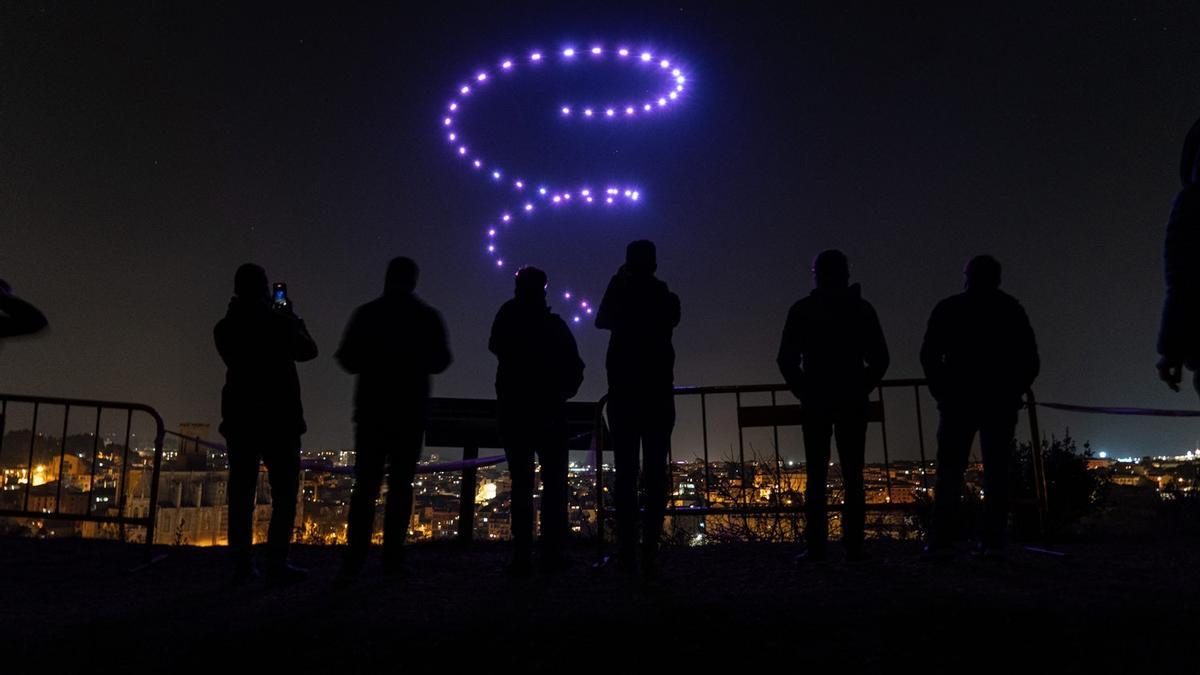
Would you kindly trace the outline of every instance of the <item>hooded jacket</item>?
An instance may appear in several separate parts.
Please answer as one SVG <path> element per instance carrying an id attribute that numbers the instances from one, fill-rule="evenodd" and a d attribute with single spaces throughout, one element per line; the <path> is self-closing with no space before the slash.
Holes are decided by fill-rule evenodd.
<path id="1" fill-rule="evenodd" d="M 672 341 L 673 330 L 680 322 L 681 311 L 679 297 L 670 291 L 666 283 L 649 273 L 635 273 L 624 268 L 611 278 L 598 310 L 595 322 L 597 328 L 611 330 L 611 335 L 606 358 L 609 392 L 617 395 L 672 392 L 674 383 L 673 375 L 675 356 Z"/>
<path id="2" fill-rule="evenodd" d="M 495 389 L 502 408 L 510 410 L 527 406 L 538 408 L 567 401 L 576 394 L 582 382 L 585 365 L 579 355 L 575 339 L 567 325 L 560 316 L 551 312 L 542 297 L 514 297 L 502 305 L 493 322 L 488 347 L 498 360 Z"/>
<path id="3" fill-rule="evenodd" d="M 314 359 L 318 353 L 317 346 L 299 318 L 273 309 L 267 302 L 235 297 L 230 300 L 226 316 L 213 327 L 216 347 L 227 368 L 225 385 L 222 390 L 222 420 L 220 431 L 225 438 L 276 439 L 297 438 L 307 430 L 303 415 L 296 362 Z"/>
<path id="4" fill-rule="evenodd" d="M 359 424 L 390 424 L 399 419 L 424 421 L 427 417 L 431 374 L 443 372 L 452 361 L 444 323 L 439 313 L 410 292 L 386 291 L 384 295 L 358 308 L 349 320 L 335 358 L 346 371 L 358 375 L 355 394 L 355 421 Z"/>
<path id="5" fill-rule="evenodd" d="M 787 384 L 807 412 L 864 411 L 870 391 L 876 387 L 886 372 L 890 362 L 886 341 L 876 313 L 871 304 L 862 298 L 859 283 L 840 288 L 816 288 L 809 295 L 793 304 L 788 313 L 777 358 L 778 366 Z"/>
<path id="6" fill-rule="evenodd" d="M 1200 368 L 1200 119 L 1190 129 L 1185 141 L 1181 158 L 1180 175 L 1183 187 L 1174 200 L 1167 224 L 1164 251 L 1164 263 L 1166 292 L 1157 347 L 1160 355 L 1175 363 L 1185 363 L 1192 369 Z"/>
<path id="7" fill-rule="evenodd" d="M 1017 300 L 999 289 L 970 289 L 945 299 L 936 306 L 929 319 L 920 354 L 921 361 L 931 392 L 942 410 L 971 410 L 1014 409 L 1020 406 L 1021 398 L 1039 373 L 1040 363 L 1035 336 L 1025 311 Z"/>

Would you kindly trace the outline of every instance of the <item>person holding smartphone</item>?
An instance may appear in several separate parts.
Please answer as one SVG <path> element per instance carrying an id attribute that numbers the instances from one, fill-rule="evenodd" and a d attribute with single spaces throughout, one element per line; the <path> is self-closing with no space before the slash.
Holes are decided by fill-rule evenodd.
<path id="1" fill-rule="evenodd" d="M 230 472 L 227 494 L 229 516 L 228 539 L 233 561 L 235 583 L 244 583 L 259 576 L 252 554 L 252 525 L 260 461 L 267 466 L 272 503 L 267 545 L 267 582 L 277 586 L 305 579 L 306 571 L 288 563 L 288 550 L 294 524 L 299 483 L 301 436 L 306 432 L 296 363 L 315 359 L 319 350 L 289 299 L 285 304 L 274 303 L 265 270 L 257 265 L 246 262 L 235 273 L 234 293 L 225 316 L 213 330 L 217 350 L 226 366 L 226 378 L 222 393 L 222 419 L 220 431 L 227 441 Z"/>

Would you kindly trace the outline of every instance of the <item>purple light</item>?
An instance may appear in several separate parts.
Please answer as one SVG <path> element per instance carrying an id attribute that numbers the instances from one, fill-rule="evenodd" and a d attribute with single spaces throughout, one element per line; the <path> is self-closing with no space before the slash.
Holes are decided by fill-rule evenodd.
<path id="1" fill-rule="evenodd" d="M 536 50 L 527 51 L 528 62 L 538 63 L 548 60 L 547 67 L 555 66 L 569 68 L 573 60 L 590 53 L 598 63 L 602 57 L 612 53 L 627 61 L 637 59 L 644 63 L 655 63 L 673 79 L 672 89 L 664 90 L 661 96 L 636 104 L 599 101 L 599 105 L 576 107 L 574 103 L 560 103 L 560 115 L 566 119 L 580 113 L 589 120 L 600 115 L 611 120 L 621 113 L 632 120 L 640 110 L 648 114 L 656 107 L 664 107 L 681 96 L 686 80 L 681 68 L 673 66 L 670 61 L 649 51 L 636 52 L 625 46 L 607 47 L 601 42 L 584 47 L 566 46 L 560 48 L 559 59 L 544 59 L 555 53 Z M 456 116 L 461 104 L 472 91 L 472 81 L 477 88 L 497 76 L 491 68 L 498 68 L 504 73 L 513 73 L 519 58 L 504 58 L 497 64 L 469 75 L 459 88 L 460 96 L 446 103 L 447 109 L 442 118 L 444 132 L 459 156 L 468 157 L 468 148 L 456 131 Z M 589 205 L 601 199 L 610 206 L 623 199 L 622 204 L 640 201 L 640 192 L 634 188 L 616 187 L 610 185 L 602 188 L 578 187 L 574 193 L 560 189 L 552 192 L 544 185 L 535 185 L 539 194 L 532 199 L 544 199 L 555 205 L 555 210 L 569 205 L 573 196 Z M 512 225 L 512 214 L 501 213 L 500 221 L 503 226 L 492 224 L 486 225 L 485 249 L 498 268 L 506 267 L 505 261 L 498 256 L 500 231 Z M 562 298 L 576 303 L 575 311 L 568 314 L 573 324 L 579 324 L 585 315 L 592 315 L 595 310 L 585 299 L 573 297 L 571 291 L 565 291 Z M 494 166 L 487 170 L 494 182 L 509 180 L 516 191 L 523 191 L 526 186 L 521 178 L 506 179 L 503 171 Z M 469 160 L 477 171 L 485 168 L 485 161 L 478 154 Z M 535 208 L 535 201 L 519 202 L 524 213 L 531 215 Z M 550 179 L 549 184 L 556 184 L 556 180 Z"/>

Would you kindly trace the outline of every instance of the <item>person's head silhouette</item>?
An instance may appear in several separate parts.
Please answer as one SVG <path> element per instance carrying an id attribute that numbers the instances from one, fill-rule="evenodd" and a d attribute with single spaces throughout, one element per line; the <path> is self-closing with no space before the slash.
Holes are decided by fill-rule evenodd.
<path id="1" fill-rule="evenodd" d="M 515 294 L 517 298 L 535 300 L 544 300 L 546 296 L 546 291 L 548 284 L 548 278 L 545 272 L 535 266 L 523 266 L 515 273 Z"/>
<path id="2" fill-rule="evenodd" d="M 848 260 L 844 253 L 834 248 L 820 253 L 814 258 L 811 270 L 816 287 L 821 289 L 832 288 L 844 288 L 848 285 L 849 277 L 849 271 Z"/>
<path id="3" fill-rule="evenodd" d="M 270 298 L 269 284 L 266 272 L 263 267 L 253 263 L 245 263 L 238 268 L 235 274 L 234 285 L 234 295 L 242 299 L 269 302 Z"/>
<path id="4" fill-rule="evenodd" d="M 969 290 L 993 290 L 999 288 L 1001 281 L 1001 265 L 995 258 L 989 255 L 979 255 L 968 261 L 964 269 L 965 287 Z"/>
<path id="5" fill-rule="evenodd" d="M 645 275 L 652 275 L 657 270 L 656 257 L 656 248 L 654 242 L 647 240 L 636 240 L 627 245 L 625 265 L 628 271 L 634 274 Z"/>
<path id="6" fill-rule="evenodd" d="M 390 260 L 386 273 L 384 294 L 389 296 L 396 295 L 406 295 L 412 293 L 416 288 L 419 271 L 417 264 L 411 259 L 407 257 L 398 257 Z"/>

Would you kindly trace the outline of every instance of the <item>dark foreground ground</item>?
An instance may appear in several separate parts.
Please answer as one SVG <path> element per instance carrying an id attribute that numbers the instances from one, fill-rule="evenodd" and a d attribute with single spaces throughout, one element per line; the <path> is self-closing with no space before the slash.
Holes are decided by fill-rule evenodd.
<path id="1" fill-rule="evenodd" d="M 254 672 L 412 672 L 547 672 L 731 672 L 833 666 L 858 671 L 1196 672 L 1200 663 L 1200 542 L 1193 528 L 1147 527 L 1096 532 L 1060 547 L 1070 554 L 1063 559 L 1016 549 L 1006 562 L 980 562 L 965 557 L 948 564 L 921 562 L 912 543 L 875 542 L 876 562 L 849 567 L 839 560 L 798 570 L 790 565 L 793 546 L 737 545 L 667 549 L 660 581 L 650 584 L 618 578 L 614 570 L 591 571 L 592 548 L 578 548 L 579 566 L 556 577 L 512 581 L 500 571 L 507 551 L 501 546 L 420 545 L 410 551 L 416 578 L 385 581 L 374 566 L 357 586 L 337 591 L 331 584 L 339 562 L 336 550 L 300 546 L 294 558 L 314 571 L 311 580 L 284 590 L 230 588 L 222 549 L 166 548 L 167 558 L 145 570 L 129 572 L 139 561 L 139 549 L 101 541 L 0 539 L 0 669 L 4 672 L 234 672 L 234 664 L 255 664 Z"/>

